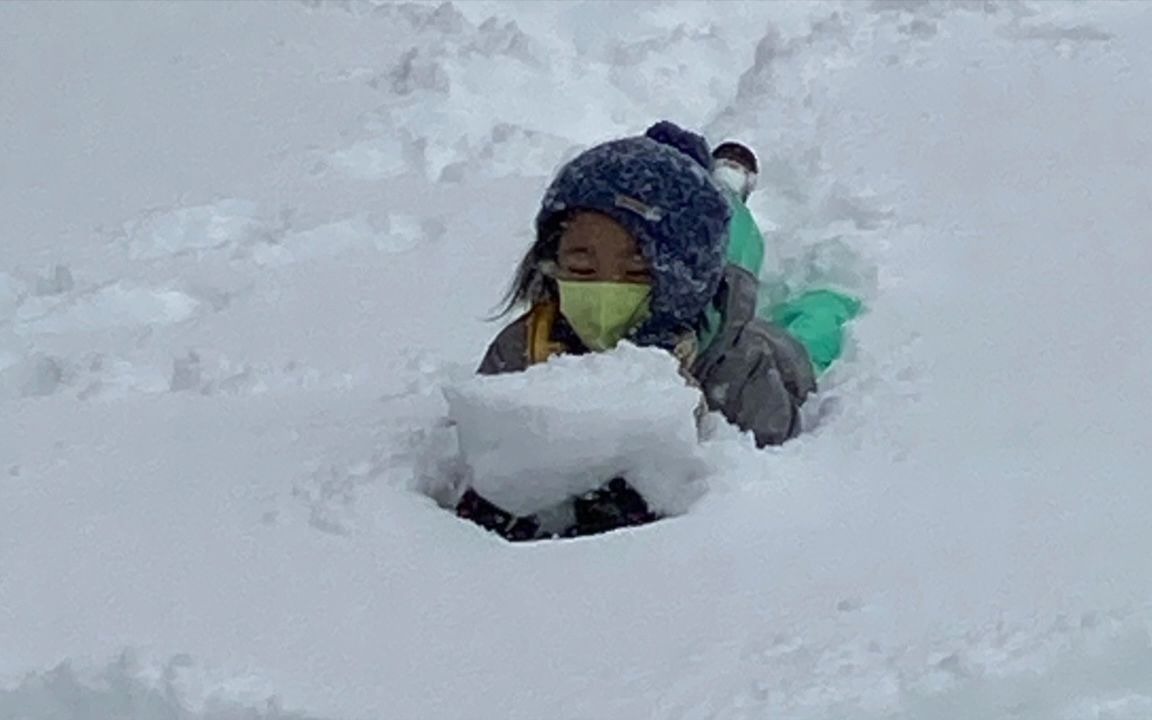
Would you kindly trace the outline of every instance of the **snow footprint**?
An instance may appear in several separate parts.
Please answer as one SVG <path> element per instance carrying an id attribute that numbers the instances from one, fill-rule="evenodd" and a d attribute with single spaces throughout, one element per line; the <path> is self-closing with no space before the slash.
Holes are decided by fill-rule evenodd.
<path id="1" fill-rule="evenodd" d="M 330 168 L 350 178 L 361 180 L 379 180 L 397 177 L 419 169 L 423 163 L 421 144 L 404 131 L 387 134 L 357 142 L 329 154 L 323 158 L 318 166 L 321 172 Z"/>
<path id="2" fill-rule="evenodd" d="M 15 332 L 19 335 L 57 334 L 78 333 L 145 326 L 177 324 L 194 317 L 202 303 L 190 295 L 175 289 L 138 286 L 122 282 L 116 282 L 80 295 L 64 298 L 53 296 L 29 299 L 18 308 L 15 317 Z"/>
<path id="3" fill-rule="evenodd" d="M 22 293 L 15 278 L 3 272 L 0 272 L 0 323 L 13 315 L 22 300 Z"/>
<path id="4" fill-rule="evenodd" d="M 268 235 L 268 224 L 261 217 L 256 203 L 237 199 L 226 199 L 215 203 L 196 206 L 168 208 L 152 211 L 124 224 L 124 232 L 130 256 L 136 260 L 147 260 L 227 249 L 252 244 Z"/>
<path id="5" fill-rule="evenodd" d="M 253 248 L 251 257 L 257 264 L 265 266 L 281 266 L 335 256 L 359 250 L 373 250 L 384 253 L 405 253 L 430 240 L 436 241 L 444 232 L 443 224 L 438 221 L 409 215 L 365 212 L 303 230 L 290 231 L 276 241 L 265 242 Z"/>
<path id="6" fill-rule="evenodd" d="M 42 354 L 36 354 L 21 356 L 0 353 L 0 400 L 48 396 L 58 391 L 64 381 L 66 370 L 60 359 Z"/>
<path id="7" fill-rule="evenodd" d="M 14 317 L 21 305 L 28 297 L 49 297 L 66 294 L 72 291 L 75 285 L 71 269 L 66 265 L 57 264 L 50 267 L 45 272 L 27 277 L 22 281 L 4 272 L 0 272 L 0 323 Z"/>

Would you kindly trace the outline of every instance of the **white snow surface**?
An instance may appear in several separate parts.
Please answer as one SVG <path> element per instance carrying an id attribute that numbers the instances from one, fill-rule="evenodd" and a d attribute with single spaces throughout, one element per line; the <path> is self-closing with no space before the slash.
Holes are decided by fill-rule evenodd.
<path id="1" fill-rule="evenodd" d="M 1152 428 L 1149 424 L 1152 276 L 1152 14 L 1142 2 L 519 3 L 391 4 L 323 1 L 226 3 L 0 3 L 0 690 L 0 720 L 670 718 L 1143 720 L 1152 714 Z M 805 435 L 766 451 L 713 417 L 698 451 L 703 495 L 678 516 L 646 527 L 570 541 L 513 546 L 453 517 L 431 498 L 460 471 L 444 388 L 464 388 L 499 324 L 486 321 L 527 243 L 535 207 L 554 167 L 582 148 L 664 118 L 755 146 L 763 163 L 752 206 L 770 232 L 769 294 L 838 286 L 867 299 L 845 355 L 807 406 Z"/>

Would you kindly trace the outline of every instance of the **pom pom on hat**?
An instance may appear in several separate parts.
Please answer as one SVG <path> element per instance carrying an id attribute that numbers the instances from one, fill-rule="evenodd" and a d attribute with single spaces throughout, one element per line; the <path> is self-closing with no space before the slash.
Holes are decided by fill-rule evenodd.
<path id="1" fill-rule="evenodd" d="M 680 127 L 669 121 L 660 121 L 648 128 L 644 135 L 663 144 L 668 145 L 678 150 L 694 160 L 704 168 L 709 168 L 711 164 L 711 155 L 708 142 L 704 137 Z"/>

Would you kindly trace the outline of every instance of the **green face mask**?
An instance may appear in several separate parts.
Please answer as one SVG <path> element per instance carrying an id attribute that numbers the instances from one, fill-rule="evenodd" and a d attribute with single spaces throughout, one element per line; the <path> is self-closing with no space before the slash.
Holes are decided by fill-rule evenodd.
<path id="1" fill-rule="evenodd" d="M 592 351 L 601 351 L 615 347 L 624 336 L 646 319 L 650 313 L 649 302 L 651 289 L 649 285 L 634 283 L 572 281 L 557 280 L 560 297 L 560 310 L 582 342 Z"/>

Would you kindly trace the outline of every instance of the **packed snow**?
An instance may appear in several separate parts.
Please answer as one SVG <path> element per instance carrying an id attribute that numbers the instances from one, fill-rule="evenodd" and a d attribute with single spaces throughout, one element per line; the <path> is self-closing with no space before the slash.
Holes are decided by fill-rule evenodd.
<path id="1" fill-rule="evenodd" d="M 672 718 L 1142 720 L 1152 715 L 1152 428 L 1149 424 L 1152 277 L 1152 12 L 1138 2 L 456 3 L 427 4 L 313 0 L 295 3 L 0 3 L 0 634 L 0 720 L 234 720 L 238 718 Z M 475 380 L 473 370 L 500 325 L 488 320 L 531 236 L 531 220 L 551 171 L 582 148 L 667 119 L 757 148 L 763 168 L 751 204 L 768 236 L 767 297 L 830 286 L 863 296 L 868 312 L 852 325 L 847 353 L 805 408 L 806 433 L 768 451 L 711 415 L 696 445 L 691 392 L 643 350 L 562 362 L 513 378 Z M 626 434 L 638 444 L 599 461 L 685 474 L 666 486 L 674 516 L 646 527 L 578 539 L 512 546 L 442 508 L 463 477 L 505 492 L 554 456 L 556 468 Z M 540 431 L 551 421 L 588 435 L 586 444 Z"/>
<path id="2" fill-rule="evenodd" d="M 667 352 L 624 344 L 613 351 L 580 357 L 560 357 L 521 373 L 475 378 L 445 387 L 448 414 L 458 439 L 463 483 L 500 507 L 518 515 L 534 514 L 596 489 L 612 478 L 625 477 L 659 514 L 683 512 L 696 497 L 696 482 L 705 472 L 699 453 L 696 414 L 704 396 L 681 377 L 677 359 Z"/>

